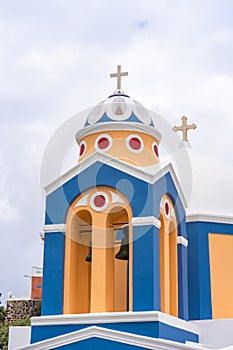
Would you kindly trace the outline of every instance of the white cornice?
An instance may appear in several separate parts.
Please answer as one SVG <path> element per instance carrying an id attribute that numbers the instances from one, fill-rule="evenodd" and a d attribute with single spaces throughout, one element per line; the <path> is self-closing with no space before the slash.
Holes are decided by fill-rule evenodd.
<path id="1" fill-rule="evenodd" d="M 98 161 L 108 165 L 116 169 L 124 172 L 135 177 L 152 184 L 159 180 L 161 178 L 169 172 L 174 182 L 184 207 L 185 208 L 187 207 L 187 203 L 185 197 L 178 179 L 172 164 L 170 163 L 160 163 L 152 167 L 139 168 L 108 155 L 101 152 L 95 152 L 85 159 L 79 164 L 57 179 L 47 186 L 45 187 L 46 195 L 48 195 L 78 174 L 86 169 Z"/>
<path id="2" fill-rule="evenodd" d="M 166 324 L 172 327 L 176 327 L 194 333 L 198 333 L 198 328 L 197 326 L 186 321 L 163 313 L 158 311 L 149 311 L 145 312 L 112 312 L 100 313 L 78 314 L 68 314 L 51 316 L 31 317 L 31 325 L 34 326 L 59 325 L 89 324 L 98 324 L 115 323 L 138 322 L 153 322 L 158 321 Z"/>
<path id="3" fill-rule="evenodd" d="M 203 222 L 218 223 L 229 224 L 233 224 L 233 217 L 231 216 L 223 215 L 207 214 L 209 213 L 201 214 L 197 213 L 195 214 L 187 214 L 187 218 L 186 221 L 189 222 Z"/>
<path id="4" fill-rule="evenodd" d="M 49 225 L 45 225 L 43 226 L 43 230 L 45 233 L 48 232 L 65 232 L 66 230 L 66 225 L 64 224 L 53 224 Z"/>
<path id="5" fill-rule="evenodd" d="M 148 216 L 144 217 L 133 217 L 132 220 L 132 225 L 135 226 L 140 226 L 153 225 L 158 228 L 162 227 L 161 226 L 161 224 L 160 220 L 159 220 L 153 216 Z"/>
<path id="6" fill-rule="evenodd" d="M 148 134 L 154 136 L 157 140 L 161 141 L 161 135 L 160 133 L 155 127 L 149 126 L 145 124 L 141 124 L 137 122 L 125 122 L 121 121 L 120 123 L 118 122 L 108 122 L 98 123 L 91 125 L 85 127 L 79 130 L 76 134 L 76 140 L 78 141 L 82 138 L 88 135 L 98 132 L 112 131 L 116 130 L 119 131 L 124 130 L 143 132 L 141 133 Z"/>
<path id="7" fill-rule="evenodd" d="M 92 338 L 100 338 L 106 340 L 113 341 L 117 342 L 147 349 L 166 350 L 185 350 L 200 349 L 200 344 L 191 343 L 185 344 L 172 341 L 168 340 L 160 339 L 124 332 L 102 328 L 96 326 L 92 326 L 87 328 L 77 331 L 46 340 L 33 344 L 15 349 L 16 350 L 47 350 L 54 349 L 58 347 L 62 347 L 67 345 Z M 203 349 L 209 349 L 203 347 Z"/>

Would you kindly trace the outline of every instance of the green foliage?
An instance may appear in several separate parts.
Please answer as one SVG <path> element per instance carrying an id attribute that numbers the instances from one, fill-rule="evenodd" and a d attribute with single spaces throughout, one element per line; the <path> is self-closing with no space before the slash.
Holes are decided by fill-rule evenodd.
<path id="1" fill-rule="evenodd" d="M 41 316 L 41 310 L 42 304 L 41 300 L 38 300 L 37 305 L 37 311 L 36 316 Z"/>
<path id="2" fill-rule="evenodd" d="M 7 350 L 8 346 L 9 328 L 11 326 L 30 326 L 30 319 L 28 318 L 26 319 L 20 319 L 15 321 L 15 322 L 5 325 L 1 325 L 0 328 L 0 346 L 3 350 Z"/>
<path id="3" fill-rule="evenodd" d="M 0 325 L 3 324 L 5 316 L 5 308 L 2 306 L 0 306 Z"/>

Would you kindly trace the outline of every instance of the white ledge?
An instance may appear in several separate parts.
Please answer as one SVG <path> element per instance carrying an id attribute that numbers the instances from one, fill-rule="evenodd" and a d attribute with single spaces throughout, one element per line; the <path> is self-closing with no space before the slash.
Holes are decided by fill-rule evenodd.
<path id="1" fill-rule="evenodd" d="M 158 311 L 148 311 L 146 312 L 115 312 L 80 314 L 69 314 L 49 316 L 33 317 L 31 319 L 31 325 L 34 326 L 67 325 L 82 324 L 92 324 L 115 323 L 138 322 L 161 322 L 172 327 L 176 327 L 184 330 L 198 334 L 198 327 L 184 320 L 166 314 Z"/>
<path id="2" fill-rule="evenodd" d="M 133 217 L 132 220 L 132 225 L 135 226 L 141 226 L 152 225 L 158 228 L 162 227 L 161 226 L 161 224 L 160 220 L 159 220 L 153 216 L 148 216 L 144 217 Z"/>
<path id="3" fill-rule="evenodd" d="M 188 240 L 182 236 L 177 236 L 177 244 L 180 244 L 184 246 L 185 247 L 189 246 L 188 245 Z"/>
<path id="4" fill-rule="evenodd" d="M 194 213 L 192 214 L 187 214 L 186 221 L 187 222 L 209 222 L 229 224 L 233 224 L 233 218 L 232 216 L 222 215 L 207 213 L 202 214 L 200 213 Z"/>
<path id="5" fill-rule="evenodd" d="M 66 230 L 66 225 L 64 224 L 52 224 L 48 225 L 44 225 L 43 227 L 43 231 L 46 233 L 47 232 L 65 232 Z"/>

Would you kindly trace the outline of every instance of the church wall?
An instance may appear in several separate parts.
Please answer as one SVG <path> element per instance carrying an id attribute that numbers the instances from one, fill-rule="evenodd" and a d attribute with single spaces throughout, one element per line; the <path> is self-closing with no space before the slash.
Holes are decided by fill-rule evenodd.
<path id="1" fill-rule="evenodd" d="M 64 259 L 65 237 L 64 232 L 46 232 L 44 242 L 44 257 L 43 280 L 42 305 L 42 315 L 55 315 L 63 313 L 63 285 L 64 263 Z"/>
<path id="2" fill-rule="evenodd" d="M 233 234 L 233 225 L 228 224 L 205 222 L 189 222 L 187 224 L 188 244 L 189 242 L 188 251 L 188 270 L 189 282 L 189 310 L 190 320 L 212 319 L 211 289 L 210 270 L 209 243 L 209 233 L 224 234 Z"/>
<path id="3" fill-rule="evenodd" d="M 37 326 L 33 325 L 32 328 L 31 343 L 35 343 L 39 341 L 55 337 L 77 331 L 85 329 L 92 326 L 98 325 L 98 327 L 121 332 L 126 332 L 130 334 L 134 334 L 154 338 L 160 338 L 175 341 L 182 343 L 186 343 L 186 341 L 194 342 L 198 342 L 199 337 L 196 326 L 191 326 L 186 324 L 181 324 L 175 319 L 170 320 L 168 315 L 168 319 L 163 321 L 143 321 L 143 312 L 141 321 L 137 320 L 136 322 L 131 321 L 127 322 L 97 323 L 97 324 L 89 322 L 85 324 L 78 322 L 75 324 L 67 324 L 51 325 Z"/>

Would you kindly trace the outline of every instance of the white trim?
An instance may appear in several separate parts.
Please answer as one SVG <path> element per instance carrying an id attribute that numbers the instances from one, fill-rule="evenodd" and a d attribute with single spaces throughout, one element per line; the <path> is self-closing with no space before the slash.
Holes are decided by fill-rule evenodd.
<path id="1" fill-rule="evenodd" d="M 84 195 L 86 196 L 81 197 L 81 199 L 79 199 L 79 201 L 75 204 L 74 208 L 76 208 L 82 206 L 87 206 L 88 202 L 87 201 L 89 194 Z"/>
<path id="2" fill-rule="evenodd" d="M 182 236 L 177 236 L 177 244 L 180 244 L 184 246 L 185 247 L 189 246 L 188 245 L 188 240 Z"/>
<path id="3" fill-rule="evenodd" d="M 109 203 L 109 197 L 106 192 L 100 191 L 96 191 L 98 192 L 93 193 L 90 199 L 90 205 L 93 210 L 99 212 L 103 211 L 108 207 Z M 101 207 L 97 207 L 94 203 L 94 201 L 97 196 L 103 196 L 105 200 L 105 204 Z"/>
<path id="4" fill-rule="evenodd" d="M 145 312 L 106 312 L 100 313 L 78 314 L 70 314 L 58 315 L 35 317 L 31 317 L 31 325 L 34 326 L 62 325 L 87 324 L 96 324 L 115 323 L 138 322 L 156 322 L 156 321 L 164 323 L 172 327 L 176 327 L 184 330 L 198 334 L 199 330 L 198 326 L 193 324 L 189 322 L 175 317 L 158 311 L 149 311 Z"/>
<path id="5" fill-rule="evenodd" d="M 117 130 L 117 131 L 124 130 L 131 131 L 135 132 L 136 131 L 153 136 L 154 137 L 159 141 L 161 140 L 161 135 L 159 131 L 154 127 L 136 122 L 104 122 L 102 123 L 98 123 L 84 127 L 77 132 L 75 137 L 77 142 L 82 138 L 85 136 L 95 133 L 100 132 L 112 131 Z"/>
<path id="6" fill-rule="evenodd" d="M 66 225 L 64 224 L 52 224 L 48 225 L 44 225 L 43 227 L 43 231 L 46 233 L 47 232 L 65 232 L 66 230 Z"/>
<path id="7" fill-rule="evenodd" d="M 126 138 L 125 143 L 125 145 L 128 150 L 133 153 L 137 153 L 135 154 L 141 153 L 144 149 L 144 143 L 142 139 L 139 135 L 135 134 L 131 134 Z M 139 149 L 133 149 L 130 145 L 130 141 L 132 138 L 136 138 L 140 141 L 141 145 Z"/>
<path id="8" fill-rule="evenodd" d="M 151 149 L 152 147 L 152 152 L 156 158 L 157 159 L 159 159 L 159 147 L 158 143 L 154 141 L 152 144 L 152 145 Z M 158 151 L 158 156 L 154 151 L 154 146 L 156 146 Z"/>
<path id="9" fill-rule="evenodd" d="M 103 339 L 140 347 L 147 349 L 155 350 L 185 350 L 200 349 L 200 345 L 195 343 L 187 344 L 180 343 L 168 340 L 154 338 L 146 336 L 113 330 L 108 329 L 95 326 L 92 326 L 87 328 L 62 335 L 49 339 L 38 342 L 37 343 L 15 349 L 16 350 L 48 350 L 53 349 L 77 342 L 89 339 L 95 337 Z"/>
<path id="10" fill-rule="evenodd" d="M 153 225 L 158 228 L 162 227 L 161 226 L 161 224 L 160 220 L 159 220 L 153 216 L 148 216 L 144 217 L 133 217 L 132 220 L 132 225 L 135 226 L 140 226 Z"/>
<path id="11" fill-rule="evenodd" d="M 96 151 L 99 152 L 105 152 L 109 150 L 112 146 L 113 144 L 113 140 L 111 136 L 107 134 L 102 134 L 100 135 L 96 138 L 94 146 Z M 109 141 L 109 145 L 106 148 L 102 149 L 98 146 L 98 143 L 101 138 L 105 138 Z"/>
<path id="12" fill-rule="evenodd" d="M 159 163 L 151 168 L 152 167 L 140 168 L 136 167 L 130 164 L 124 162 L 107 154 L 100 152 L 95 152 L 83 160 L 83 161 L 48 185 L 45 188 L 46 195 L 48 195 L 78 174 L 92 165 L 98 161 L 108 165 L 116 169 L 127 173 L 128 174 L 147 182 L 153 184 L 168 173 L 170 173 L 180 197 L 184 208 L 187 208 L 187 202 L 180 184 L 173 166 L 172 163 L 167 163 L 165 164 Z"/>
<path id="13" fill-rule="evenodd" d="M 82 145 L 84 145 L 84 151 L 82 155 L 81 156 L 79 152 L 79 156 L 79 159 L 83 158 L 84 154 L 85 155 L 87 148 L 87 144 L 85 140 L 84 140 L 79 143 L 81 144 L 78 144 L 79 148 L 79 151 L 80 151 Z"/>
<path id="14" fill-rule="evenodd" d="M 229 224 L 233 224 L 233 217 L 231 216 L 224 215 L 206 214 L 202 214 L 196 213 L 198 214 L 187 214 L 186 221 L 187 222 L 202 222 L 200 221 L 207 222 L 222 223 Z"/>

